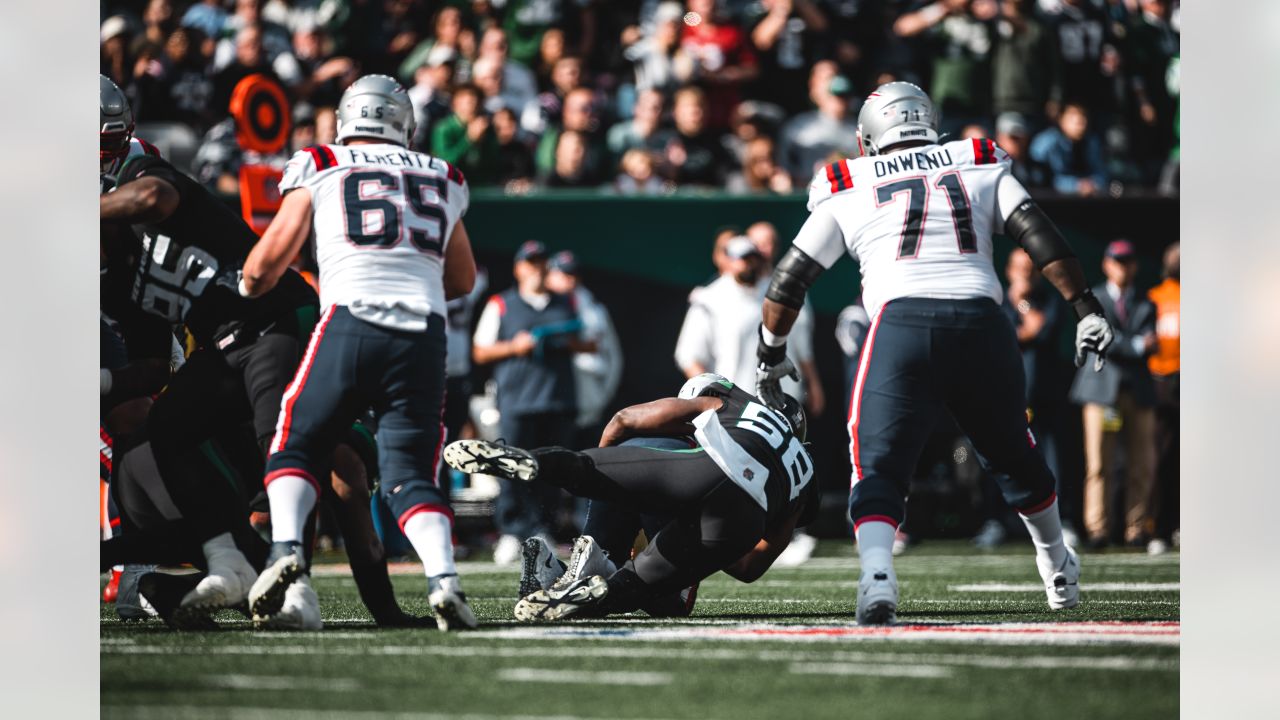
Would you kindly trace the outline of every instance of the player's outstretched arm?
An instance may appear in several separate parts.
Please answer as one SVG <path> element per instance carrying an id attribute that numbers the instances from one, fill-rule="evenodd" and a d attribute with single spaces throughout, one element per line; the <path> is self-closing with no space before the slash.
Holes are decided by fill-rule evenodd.
<path id="1" fill-rule="evenodd" d="M 452 232 L 445 251 L 443 281 L 446 299 L 450 300 L 470 294 L 475 285 L 477 270 L 468 234 L 463 221 L 459 219 Z"/>
<path id="2" fill-rule="evenodd" d="M 273 288 L 298 254 L 311 232 L 312 208 L 310 191 L 300 188 L 286 193 L 279 211 L 265 232 L 252 249 L 244 264 L 242 279 L 239 286 L 240 295 L 251 298 L 261 296 Z"/>
<path id="3" fill-rule="evenodd" d="M 164 221 L 176 211 L 180 201 L 180 194 L 176 187 L 167 181 L 156 176 L 144 176 L 100 196 L 100 220 L 107 221 L 146 224 L 154 224 Z"/>
<path id="4" fill-rule="evenodd" d="M 757 396 L 771 407 L 781 408 L 785 402 L 779 385 L 784 376 L 797 377 L 794 366 L 786 356 L 787 338 L 803 306 L 807 292 L 823 271 L 833 263 L 844 250 L 843 235 L 834 217 L 826 207 L 817 206 L 803 225 L 791 247 L 774 270 L 763 307 L 757 354 Z"/>
<path id="5" fill-rule="evenodd" d="M 1095 353 L 1095 371 L 1100 370 L 1105 362 L 1105 353 L 1113 338 L 1113 331 L 1105 318 L 1102 306 L 1087 285 L 1082 268 L 1072 249 L 1052 222 L 1013 178 L 1003 177 L 998 192 L 1001 206 L 1015 208 L 1003 219 L 1004 231 L 1026 251 L 1035 265 L 1073 307 L 1078 317 L 1075 364 L 1079 367 L 1083 365 L 1087 353 Z M 1008 197 L 1016 197 L 1017 204 L 1008 201 Z"/>
<path id="6" fill-rule="evenodd" d="M 714 397 L 698 397 L 689 399 L 667 398 L 625 408 L 617 412 L 609 422 L 601 436 L 599 447 L 609 447 L 632 437 L 645 436 L 660 436 L 693 435 L 692 420 L 705 411 L 719 409 L 723 401 Z"/>

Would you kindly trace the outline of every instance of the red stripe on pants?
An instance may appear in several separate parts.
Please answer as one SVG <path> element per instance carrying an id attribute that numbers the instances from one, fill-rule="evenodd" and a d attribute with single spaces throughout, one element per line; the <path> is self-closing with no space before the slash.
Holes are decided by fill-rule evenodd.
<path id="1" fill-rule="evenodd" d="M 269 455 L 284 449 L 291 426 L 294 403 L 305 385 L 314 362 L 315 354 L 336 306 L 329 306 L 321 317 L 313 333 L 302 360 L 293 380 L 287 389 L 282 399 L 282 407 L 277 426 L 277 431 L 269 449 Z"/>

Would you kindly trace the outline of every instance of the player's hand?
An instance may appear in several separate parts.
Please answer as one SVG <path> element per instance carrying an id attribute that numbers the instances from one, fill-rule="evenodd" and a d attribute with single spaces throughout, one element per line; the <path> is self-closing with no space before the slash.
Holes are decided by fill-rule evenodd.
<path id="1" fill-rule="evenodd" d="M 532 353 L 536 346 L 537 342 L 533 335 L 527 331 L 520 331 L 510 340 L 510 346 L 513 353 L 516 357 L 526 356 Z"/>
<path id="2" fill-rule="evenodd" d="M 771 347 L 763 341 L 762 330 L 760 336 L 757 349 L 758 362 L 756 374 L 757 386 L 757 396 L 770 408 L 781 409 L 785 404 L 785 398 L 781 389 L 781 378 L 790 376 L 794 381 L 799 379 L 795 366 L 786 355 L 786 344 Z"/>
<path id="3" fill-rule="evenodd" d="M 1095 354 L 1094 372 L 1100 371 L 1105 364 L 1105 352 L 1114 339 L 1112 328 L 1105 318 L 1100 314 L 1095 313 L 1084 316 L 1077 324 L 1075 347 L 1075 367 L 1081 367 L 1085 364 L 1086 355 L 1091 352 Z"/>

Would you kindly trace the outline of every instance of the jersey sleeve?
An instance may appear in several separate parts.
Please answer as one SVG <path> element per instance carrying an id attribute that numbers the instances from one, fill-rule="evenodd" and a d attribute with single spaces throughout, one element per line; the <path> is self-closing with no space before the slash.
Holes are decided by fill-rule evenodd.
<path id="1" fill-rule="evenodd" d="M 1008 171 L 999 176 L 996 184 L 995 203 L 995 215 L 993 228 L 995 232 L 1003 233 L 1005 221 L 1023 203 L 1030 199 L 1030 195 L 1023 185 Z"/>
<path id="2" fill-rule="evenodd" d="M 991 140 L 984 138 L 973 138 L 966 141 L 973 165 L 998 165 L 1009 166 L 1012 161 L 1009 155 Z"/>
<path id="3" fill-rule="evenodd" d="M 853 189 L 853 182 L 848 160 L 841 160 L 824 166 L 816 172 L 808 187 L 808 196 L 807 209 L 811 212 L 821 203 L 839 192 Z"/>
<path id="4" fill-rule="evenodd" d="M 837 261 L 846 250 L 845 240 L 843 232 L 832 211 L 830 206 L 820 206 L 815 208 L 797 234 L 793 244 L 824 267 L 829 268 Z"/>
<path id="5" fill-rule="evenodd" d="M 469 185 L 462 171 L 455 166 L 441 158 L 436 157 L 431 160 L 433 166 L 446 175 L 449 188 L 447 202 L 456 213 L 456 217 L 460 219 L 465 215 L 469 207 Z"/>
<path id="6" fill-rule="evenodd" d="M 320 161 L 317 157 L 319 153 L 318 148 L 311 147 L 296 152 L 286 165 L 279 185 L 279 189 L 282 196 L 288 192 L 303 186 L 312 177 L 318 172 Z"/>

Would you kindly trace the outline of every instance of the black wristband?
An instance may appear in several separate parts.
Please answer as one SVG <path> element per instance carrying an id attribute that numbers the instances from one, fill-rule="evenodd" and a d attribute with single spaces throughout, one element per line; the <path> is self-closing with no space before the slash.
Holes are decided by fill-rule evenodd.
<path id="1" fill-rule="evenodd" d="M 763 364 L 771 366 L 775 366 L 781 363 L 786 357 L 786 342 L 784 341 L 781 345 L 775 346 L 770 346 L 765 343 L 763 333 L 763 325 L 758 325 L 758 339 L 757 352 L 758 360 Z"/>
<path id="2" fill-rule="evenodd" d="M 1082 319 L 1091 314 L 1095 314 L 1106 317 L 1101 304 L 1091 290 L 1087 289 L 1071 302 L 1076 313 L 1078 320 Z"/>

